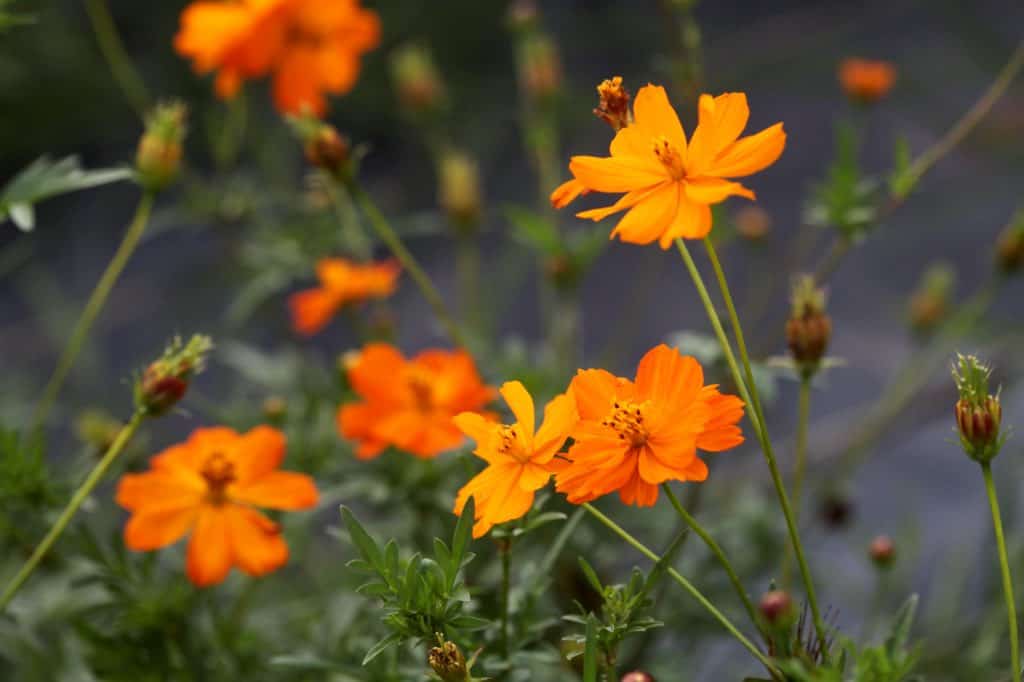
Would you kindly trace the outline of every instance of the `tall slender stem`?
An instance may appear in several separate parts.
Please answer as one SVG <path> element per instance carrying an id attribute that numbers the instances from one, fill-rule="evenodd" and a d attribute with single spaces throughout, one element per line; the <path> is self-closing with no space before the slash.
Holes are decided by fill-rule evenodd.
<path id="1" fill-rule="evenodd" d="M 992 476 L 990 462 L 985 462 L 981 465 L 992 516 L 999 557 L 1005 601 L 1007 609 L 1011 654 L 1012 676 L 1013 682 L 1021 682 L 1021 669 L 1019 635 L 1015 601 L 1006 545 L 997 495 Z"/>
<path id="2" fill-rule="evenodd" d="M 121 430 L 103 457 L 91 471 L 85 480 L 74 493 L 67 506 L 44 538 L 35 549 L 32 554 L 19 571 L 9 582 L 0 596 L 0 613 L 7 606 L 66 528 L 82 504 L 86 500 L 128 443 L 147 414 L 141 409 L 135 412 L 131 419 Z"/>
<path id="3" fill-rule="evenodd" d="M 509 602 L 511 582 L 510 575 L 512 540 L 507 539 L 502 541 L 499 551 L 501 557 L 502 577 L 500 601 L 501 635 L 501 649 L 504 659 L 508 662 L 510 654 L 509 633 Z"/>
<path id="4" fill-rule="evenodd" d="M 786 523 L 791 543 L 799 565 L 817 635 L 820 641 L 826 641 L 827 632 L 822 618 L 809 568 L 805 557 L 788 497 L 764 422 L 756 385 L 753 380 L 745 343 L 729 290 L 712 244 L 709 240 L 705 242 L 733 325 L 744 366 L 745 376 L 740 373 L 731 345 L 698 269 L 682 239 L 676 239 L 677 247 L 690 273 L 717 336 L 738 389 L 746 403 L 748 419 L 752 422 L 766 460 Z"/>
<path id="5" fill-rule="evenodd" d="M 742 645 L 773 675 L 781 678 L 781 674 L 770 660 L 746 637 L 703 594 L 674 568 L 668 566 L 667 573 L 673 580 L 679 584 L 699 603 Z M 589 503 L 580 505 L 628 544 L 655 563 L 661 562 L 661 557 L 647 547 L 608 517 Z"/>
<path id="6" fill-rule="evenodd" d="M 672 505 L 680 517 L 705 543 L 715 556 L 725 571 L 754 626 L 759 628 L 759 620 L 753 604 L 748 594 L 734 568 L 722 549 L 718 544 L 702 526 L 697 519 L 690 514 L 680 502 L 667 482 L 661 485 Z"/>
<path id="7" fill-rule="evenodd" d="M 354 180 L 349 180 L 346 185 L 350 194 L 369 220 L 374 230 L 413 279 L 430 306 L 438 320 L 444 328 L 452 343 L 461 347 L 466 347 L 466 341 L 454 317 L 449 311 L 440 294 L 426 273 L 408 250 L 369 196 Z"/>
<path id="8" fill-rule="evenodd" d="M 151 106 L 151 100 L 144 82 L 132 63 L 121 40 L 105 0 L 85 0 L 85 5 L 96 39 L 114 77 L 129 103 L 136 111 L 143 119 Z"/>
<path id="9" fill-rule="evenodd" d="M 43 426 L 47 416 L 79 354 L 89 332 L 96 318 L 104 306 L 110 293 L 138 244 L 148 223 L 155 197 L 154 193 L 146 191 L 142 196 L 136 210 L 135 216 L 112 259 L 103 273 L 74 328 L 56 367 L 45 388 L 42 397 L 36 407 L 30 422 L 30 433 Z"/>

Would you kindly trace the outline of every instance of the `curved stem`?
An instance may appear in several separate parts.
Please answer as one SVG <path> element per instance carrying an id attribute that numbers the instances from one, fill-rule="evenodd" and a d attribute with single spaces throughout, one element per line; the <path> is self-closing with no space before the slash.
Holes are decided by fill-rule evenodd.
<path id="1" fill-rule="evenodd" d="M 759 628 L 759 620 L 753 604 L 737 573 L 719 545 L 701 525 L 697 519 L 690 514 L 680 502 L 667 482 L 662 484 L 662 488 L 681 519 L 702 539 L 718 560 L 727 574 L 733 586 L 754 626 Z"/>
<path id="2" fill-rule="evenodd" d="M 787 527 L 793 549 L 799 565 L 817 635 L 820 641 L 826 641 L 827 632 L 822 618 L 809 568 L 804 553 L 789 500 L 764 422 L 756 385 L 753 379 L 742 332 L 725 278 L 710 240 L 704 240 L 709 256 L 716 271 L 720 287 L 737 339 L 737 343 L 744 365 L 744 374 L 740 373 L 731 345 L 698 270 L 683 240 L 676 239 L 677 247 L 690 273 L 717 336 L 738 389 L 746 404 L 748 418 L 752 422 L 766 460 Z"/>
<path id="3" fill-rule="evenodd" d="M 1006 91 L 1024 65 L 1024 40 L 1022 40 L 990 86 L 962 117 L 948 130 L 946 134 L 911 162 L 908 174 L 910 188 L 915 183 L 969 134 L 987 114 L 995 103 Z"/>
<path id="4" fill-rule="evenodd" d="M 992 476 L 990 462 L 985 462 L 981 464 L 987 494 L 991 510 L 999 557 L 1005 601 L 1007 609 L 1011 654 L 1012 676 L 1013 682 L 1021 682 L 1021 672 L 1020 651 L 1016 607 L 1006 545 L 998 500 Z"/>
<path id="5" fill-rule="evenodd" d="M 142 196 L 136 210 L 135 216 L 112 259 L 103 273 L 74 328 L 56 367 L 47 384 L 30 422 L 29 433 L 34 432 L 42 426 L 69 372 L 73 366 L 88 334 L 96 318 L 104 306 L 111 291 L 138 244 L 148 223 L 155 197 L 154 193 L 147 191 Z"/>
<path id="6" fill-rule="evenodd" d="M 131 60 L 124 47 L 105 0 L 85 0 L 85 6 L 99 46 L 115 79 L 129 103 L 136 111 L 141 118 L 145 118 L 151 104 L 151 100 L 143 80 L 134 67 Z"/>
<path id="7" fill-rule="evenodd" d="M 76 491 L 60 516 L 20 570 L 9 582 L 0 596 L 0 613 L 7 606 L 66 528 L 82 504 L 88 497 L 130 440 L 145 417 L 145 411 L 138 410 L 120 432 L 103 457 L 96 465 Z"/>
<path id="8" fill-rule="evenodd" d="M 668 566 L 667 574 L 680 585 L 696 600 L 742 645 L 774 676 L 782 676 L 769 658 L 764 654 L 747 638 L 693 585 L 674 568 Z M 633 536 L 589 503 L 584 503 L 580 505 L 628 544 L 655 563 L 661 562 L 661 557 L 648 548 Z"/>
<path id="9" fill-rule="evenodd" d="M 430 278 L 408 250 L 369 196 L 353 179 L 346 183 L 350 194 L 369 220 L 374 230 L 413 279 L 445 330 L 452 343 L 461 347 L 466 347 L 466 342 L 459 327 Z"/>

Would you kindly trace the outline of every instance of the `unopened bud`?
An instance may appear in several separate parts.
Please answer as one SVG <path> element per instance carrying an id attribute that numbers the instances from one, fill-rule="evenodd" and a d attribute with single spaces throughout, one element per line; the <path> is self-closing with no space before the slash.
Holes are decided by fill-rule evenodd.
<path id="1" fill-rule="evenodd" d="M 452 151 L 444 155 L 440 163 L 439 203 L 455 224 L 461 228 L 469 229 L 479 220 L 482 205 L 479 170 L 475 160 L 460 152 Z"/>
<path id="2" fill-rule="evenodd" d="M 187 107 L 178 101 L 158 105 L 147 117 L 145 131 L 138 145 L 136 156 L 136 168 L 139 180 L 144 187 L 151 191 L 160 191 L 174 182 L 180 174 L 183 157 L 183 144 L 186 132 Z"/>
<path id="3" fill-rule="evenodd" d="M 959 399 L 955 406 L 955 413 L 960 440 L 966 454 L 978 462 L 987 463 L 998 454 L 1006 438 L 1000 432 L 1002 412 L 998 392 L 994 395 L 988 392 L 988 380 L 992 370 L 973 356 L 959 355 L 953 369 L 953 377 L 959 393 Z"/>
<path id="4" fill-rule="evenodd" d="M 1011 222 L 999 237 L 996 252 L 996 260 L 999 270 L 1004 274 L 1013 274 L 1019 271 L 1024 261 L 1024 209 L 1019 209 Z"/>
<path id="5" fill-rule="evenodd" d="M 891 89 L 896 79 L 897 73 L 895 68 L 890 62 L 857 58 L 847 58 L 841 64 L 839 70 L 839 78 L 841 86 L 850 100 L 862 104 L 871 104 L 883 98 Z"/>
<path id="6" fill-rule="evenodd" d="M 793 357 L 801 373 L 806 377 L 812 376 L 818 369 L 828 347 L 832 330 L 831 319 L 825 312 L 825 293 L 817 288 L 812 277 L 806 276 L 800 278 L 794 288 L 791 316 L 786 324 L 786 332 L 787 342 Z"/>
<path id="7" fill-rule="evenodd" d="M 633 671 L 622 676 L 620 682 L 656 682 L 655 678 L 649 673 L 642 671 Z"/>
<path id="8" fill-rule="evenodd" d="M 557 93 L 561 86 L 562 78 L 562 69 L 556 46 L 550 38 L 541 34 L 531 36 L 525 40 L 521 47 L 520 65 L 520 81 L 525 92 L 535 99 L 545 99 Z"/>
<path id="9" fill-rule="evenodd" d="M 886 535 L 881 535 L 874 538 L 869 545 L 869 555 L 873 563 L 880 568 L 888 568 L 893 562 L 895 558 L 895 545 L 892 539 Z"/>
<path id="10" fill-rule="evenodd" d="M 508 11 L 508 20 L 510 27 L 516 30 L 527 30 L 535 27 L 538 19 L 538 12 L 535 0 L 513 0 Z"/>
<path id="11" fill-rule="evenodd" d="M 307 140 L 305 146 L 305 153 L 307 160 L 311 165 L 321 169 L 333 175 L 339 174 L 345 170 L 349 161 L 351 149 L 348 141 L 332 126 L 323 123 Z"/>
<path id="12" fill-rule="evenodd" d="M 919 334 L 924 334 L 931 331 L 946 318 L 949 308 L 949 301 L 956 279 L 954 270 L 947 264 L 941 263 L 932 266 L 926 271 L 917 289 L 911 297 L 909 307 L 909 316 L 912 329 Z"/>
<path id="13" fill-rule="evenodd" d="M 392 72 L 399 101 L 410 112 L 416 114 L 437 111 L 445 101 L 446 91 L 444 83 L 428 50 L 418 46 L 410 45 L 401 48 L 394 53 L 391 62 Z"/>
<path id="14" fill-rule="evenodd" d="M 853 513 L 853 507 L 848 497 L 838 492 L 829 492 L 822 500 L 819 509 L 819 513 L 822 521 L 826 527 L 835 530 L 843 529 L 848 523 Z"/>
<path id="15" fill-rule="evenodd" d="M 756 206 L 747 206 L 740 209 L 735 215 L 734 220 L 738 234 L 749 241 L 759 241 L 765 238 L 769 232 L 772 224 L 771 216 L 763 208 Z"/>
<path id="16" fill-rule="evenodd" d="M 617 76 L 605 80 L 596 87 L 600 98 L 598 107 L 594 109 L 594 114 L 610 125 L 613 130 L 617 132 L 629 125 L 631 119 L 630 104 L 630 95 L 628 91 L 623 85 L 623 80 L 621 76 Z"/>
<path id="17" fill-rule="evenodd" d="M 195 335 L 184 345 L 180 338 L 175 338 L 165 351 L 161 358 L 148 366 L 136 383 L 135 392 L 136 407 L 151 416 L 158 416 L 165 413 L 173 407 L 184 397 L 192 378 L 204 368 L 206 356 L 212 348 L 212 343 L 208 336 Z"/>
<path id="18" fill-rule="evenodd" d="M 794 605 L 791 597 L 787 592 L 780 590 L 771 590 L 762 596 L 759 606 L 759 610 L 766 623 L 773 627 L 786 628 L 791 624 L 795 615 Z"/>
<path id="19" fill-rule="evenodd" d="M 284 418 L 287 413 L 287 402 L 282 398 L 278 396 L 269 396 L 264 400 L 263 407 L 264 416 L 271 421 L 279 421 Z"/>
<path id="20" fill-rule="evenodd" d="M 428 663 L 433 671 L 438 675 L 443 682 L 468 682 L 470 678 L 465 658 L 459 648 L 452 642 L 446 641 L 441 634 L 437 634 L 438 646 L 431 648 L 428 654 Z"/>

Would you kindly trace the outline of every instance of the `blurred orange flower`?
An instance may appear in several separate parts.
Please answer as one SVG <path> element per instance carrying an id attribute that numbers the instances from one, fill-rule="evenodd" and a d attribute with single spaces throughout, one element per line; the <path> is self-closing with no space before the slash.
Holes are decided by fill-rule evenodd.
<path id="1" fill-rule="evenodd" d="M 896 72 L 894 65 L 886 61 L 869 60 L 860 58 L 847 58 L 842 61 L 839 68 L 839 81 L 844 91 L 850 99 L 864 103 L 872 103 L 884 97 L 891 89 L 895 82 Z"/>
<path id="2" fill-rule="evenodd" d="M 224 99 L 235 97 L 243 80 L 260 78 L 272 73 L 274 77 L 273 89 L 276 106 L 283 113 L 301 114 L 307 111 L 321 117 L 326 109 L 325 94 L 344 94 L 353 88 L 359 73 L 361 55 L 377 46 L 380 40 L 380 23 L 376 13 L 361 7 L 358 0 L 197 0 L 184 9 L 174 45 L 178 54 L 191 59 L 198 73 L 217 71 L 216 92 Z"/>
<path id="3" fill-rule="evenodd" d="M 754 199 L 754 193 L 743 185 L 725 179 L 748 176 L 774 163 L 783 151 L 787 139 L 780 122 L 756 134 L 739 138 L 748 121 L 749 110 L 745 93 L 728 93 L 715 97 L 705 94 L 699 99 L 699 122 L 689 142 L 677 115 L 661 86 L 648 85 L 639 90 L 633 106 L 634 121 L 617 133 L 611 144 L 609 157 L 573 156 L 569 166 L 574 178 L 555 189 L 550 199 L 555 207 L 563 207 L 585 190 L 606 193 L 626 193 L 613 206 L 580 212 L 576 216 L 599 221 L 612 214 L 629 209 L 611 233 L 625 242 L 647 244 L 657 240 L 666 250 L 675 238 L 701 239 L 711 230 L 711 206 L 733 195 Z"/>
<path id="4" fill-rule="evenodd" d="M 462 443 L 464 437 L 453 421 L 453 416 L 466 411 L 478 411 L 495 398 L 495 390 L 483 383 L 470 355 L 464 351 L 427 350 L 408 360 L 393 346 L 381 343 L 368 344 L 348 363 L 347 373 L 350 384 L 364 402 L 340 406 L 337 419 L 341 436 L 358 442 L 356 456 L 364 460 L 376 457 L 389 445 L 422 458 L 431 458 Z"/>
<path id="5" fill-rule="evenodd" d="M 464 412 L 453 418 L 457 427 L 477 443 L 475 454 L 487 462 L 488 466 L 458 491 L 453 512 L 460 515 L 470 496 L 475 500 L 474 538 L 484 536 L 494 525 L 519 518 L 531 508 L 536 491 L 548 483 L 552 473 L 547 466 L 561 448 L 578 419 L 574 400 L 568 395 L 557 396 L 545 407 L 543 424 L 535 431 L 535 406 L 532 398 L 519 381 L 504 383 L 499 391 L 517 419 L 513 425 L 498 424 L 477 412 Z"/>
<path id="6" fill-rule="evenodd" d="M 704 481 L 708 475 L 708 466 L 698 457 L 697 449 L 714 452 L 731 449 L 744 441 L 737 423 L 743 415 L 743 402 L 734 396 L 720 394 L 716 385 L 703 385 L 703 370 L 696 360 L 663 344 L 647 352 L 639 364 L 635 380 L 617 377 L 601 369 L 580 370 L 570 385 L 570 394 L 575 398 L 580 420 L 571 433 L 574 443 L 564 459 L 553 462 L 557 468 L 556 489 L 567 494 L 569 502 L 579 504 L 618 490 L 623 503 L 650 507 L 658 498 L 658 485 L 666 481 Z"/>
<path id="7" fill-rule="evenodd" d="M 315 271 L 322 286 L 297 292 L 290 297 L 288 302 L 296 332 L 305 335 L 312 335 L 321 330 L 341 307 L 347 304 L 361 302 L 371 298 L 386 298 L 395 291 L 400 269 L 397 263 L 391 260 L 365 265 L 339 258 L 319 260 Z"/>
<path id="8" fill-rule="evenodd" d="M 221 583 L 234 565 L 251 576 L 260 576 L 275 570 L 287 562 L 289 552 L 278 525 L 253 507 L 293 510 L 314 507 L 319 496 L 312 479 L 306 475 L 277 470 L 285 454 L 285 438 L 281 431 L 262 425 L 244 434 L 222 427 L 196 429 L 186 442 L 170 447 L 152 458 L 149 471 L 139 474 L 124 474 L 119 483 L 116 497 L 117 503 L 132 513 L 124 532 L 127 548 L 137 551 L 150 551 L 173 544 L 191 531 L 187 552 L 186 570 L 191 582 L 201 587 Z"/>

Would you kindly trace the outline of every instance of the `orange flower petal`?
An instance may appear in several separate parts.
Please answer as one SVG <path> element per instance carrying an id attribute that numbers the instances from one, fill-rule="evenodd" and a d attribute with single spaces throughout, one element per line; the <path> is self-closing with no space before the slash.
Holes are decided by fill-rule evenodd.
<path id="1" fill-rule="evenodd" d="M 672 182 L 671 180 L 666 180 L 661 183 L 653 186 L 631 191 L 623 195 L 616 203 L 611 206 L 586 210 L 577 213 L 576 216 L 583 219 L 589 219 L 597 222 L 613 214 L 631 207 L 644 200 L 656 191 Z"/>
<path id="2" fill-rule="evenodd" d="M 757 172 L 772 164 L 778 159 L 785 147 L 786 137 L 782 123 L 778 123 L 756 134 L 742 138 L 722 151 L 706 172 L 709 175 L 734 178 L 747 176 Z"/>
<path id="3" fill-rule="evenodd" d="M 712 226 L 712 215 L 709 205 L 695 202 L 686 197 L 685 192 L 681 194 L 678 209 L 672 224 L 659 238 L 659 244 L 662 249 L 668 249 L 676 238 L 693 239 L 702 239 L 709 234 Z"/>
<path id="4" fill-rule="evenodd" d="M 687 152 L 687 142 L 685 133 L 677 114 L 669 102 L 666 92 L 663 87 L 650 84 L 639 89 L 635 99 L 633 108 L 636 124 L 654 136 L 663 135 L 667 137 L 670 143 L 678 149 L 685 159 Z"/>
<path id="5" fill-rule="evenodd" d="M 544 420 L 534 439 L 534 450 L 532 461 L 538 464 L 546 464 L 560 449 L 579 420 L 575 399 L 566 393 L 555 397 L 545 408 Z"/>
<path id="6" fill-rule="evenodd" d="M 628 480 L 618 487 L 621 501 L 628 505 L 635 505 L 641 507 L 649 507 L 654 505 L 658 499 L 659 491 L 657 485 L 645 482 L 640 476 L 638 471 L 634 470 Z"/>
<path id="7" fill-rule="evenodd" d="M 156 470 L 138 474 L 124 474 L 118 484 L 116 499 L 117 504 L 131 511 L 141 510 L 148 506 L 161 507 L 173 506 L 179 503 L 197 505 L 201 500 L 206 488 L 198 473 Z"/>
<path id="8" fill-rule="evenodd" d="M 529 462 L 523 465 L 521 473 L 518 479 L 518 484 L 521 490 L 528 492 L 532 492 L 544 487 L 549 481 L 551 477 L 551 473 L 545 466 L 535 463 Z"/>
<path id="9" fill-rule="evenodd" d="M 297 292 L 289 297 L 288 303 L 292 318 L 294 330 L 300 334 L 308 336 L 315 334 L 323 329 L 331 320 L 337 311 L 341 302 L 336 294 L 325 289 L 316 288 Z"/>
<path id="10" fill-rule="evenodd" d="M 277 569 L 286 564 L 289 557 L 289 550 L 282 536 L 278 525 L 255 510 L 241 506 L 233 505 L 226 508 L 223 514 L 225 518 L 231 545 L 231 553 L 234 563 L 245 573 L 251 576 L 262 576 Z"/>
<path id="11" fill-rule="evenodd" d="M 638 365 L 635 384 L 639 394 L 657 404 L 683 407 L 695 400 L 703 385 L 703 371 L 699 363 L 692 357 L 682 355 L 679 351 L 664 344 L 660 344 L 646 353 Z"/>
<path id="12" fill-rule="evenodd" d="M 696 458 L 687 466 L 685 474 L 688 481 L 701 482 L 705 481 L 709 474 L 709 470 L 707 464 L 699 458 Z"/>
<path id="13" fill-rule="evenodd" d="M 232 563 L 231 541 L 228 516 L 224 508 L 206 506 L 199 514 L 188 545 L 186 560 L 186 572 L 190 580 L 199 587 L 211 586 L 222 582 L 230 571 Z"/>
<path id="14" fill-rule="evenodd" d="M 241 487 L 257 480 L 278 468 L 284 459 L 286 448 L 286 438 L 282 431 L 272 427 L 263 425 L 254 428 L 239 437 L 227 454 L 234 465 L 237 484 Z"/>
<path id="15" fill-rule="evenodd" d="M 687 160 L 688 171 L 698 174 L 701 169 L 708 168 L 719 153 L 739 138 L 749 119 L 749 109 L 745 93 L 726 93 L 717 97 L 704 94 L 698 99 L 699 122 L 691 141 Z"/>
<path id="16" fill-rule="evenodd" d="M 609 372 L 599 369 L 578 370 L 570 385 L 570 391 L 576 402 L 578 413 L 583 420 L 601 420 L 607 415 L 615 396 L 620 383 L 619 379 Z"/>
<path id="17" fill-rule="evenodd" d="M 232 499 L 238 502 L 260 507 L 283 510 L 299 510 L 314 507 L 318 501 L 318 491 L 312 478 L 303 474 L 284 471 L 272 471 L 243 486 L 237 486 L 232 492 Z"/>
<path id="18" fill-rule="evenodd" d="M 551 193 L 550 200 L 553 208 L 559 209 L 563 208 L 580 196 L 588 191 L 585 185 L 575 178 L 572 178 L 562 184 Z"/>
<path id="19" fill-rule="evenodd" d="M 569 168 L 575 177 L 590 190 L 609 193 L 628 192 L 633 190 L 647 188 L 661 183 L 669 177 L 667 171 L 652 155 L 650 159 L 635 157 L 611 157 L 577 156 L 572 157 Z"/>
<path id="20" fill-rule="evenodd" d="M 503 384 L 499 391 L 513 413 L 527 438 L 532 441 L 535 430 L 535 408 L 532 398 L 520 381 L 511 381 Z"/>
<path id="21" fill-rule="evenodd" d="M 629 210 L 612 231 L 611 237 L 619 236 L 620 241 L 638 244 L 646 244 L 655 241 L 672 225 L 679 207 L 681 188 L 679 183 L 669 183 L 661 187 Z"/>
<path id="22" fill-rule="evenodd" d="M 125 528 L 124 538 L 126 546 L 133 551 L 148 551 L 158 549 L 176 543 L 191 529 L 199 512 L 199 507 L 191 501 L 186 499 L 173 506 L 156 506 L 146 507 L 132 515 Z"/>
<path id="23" fill-rule="evenodd" d="M 739 183 L 727 181 L 719 178 L 705 177 L 685 181 L 684 186 L 687 198 L 697 203 L 708 204 L 718 203 L 731 196 L 740 196 L 752 200 L 756 198 L 755 193 Z"/>

